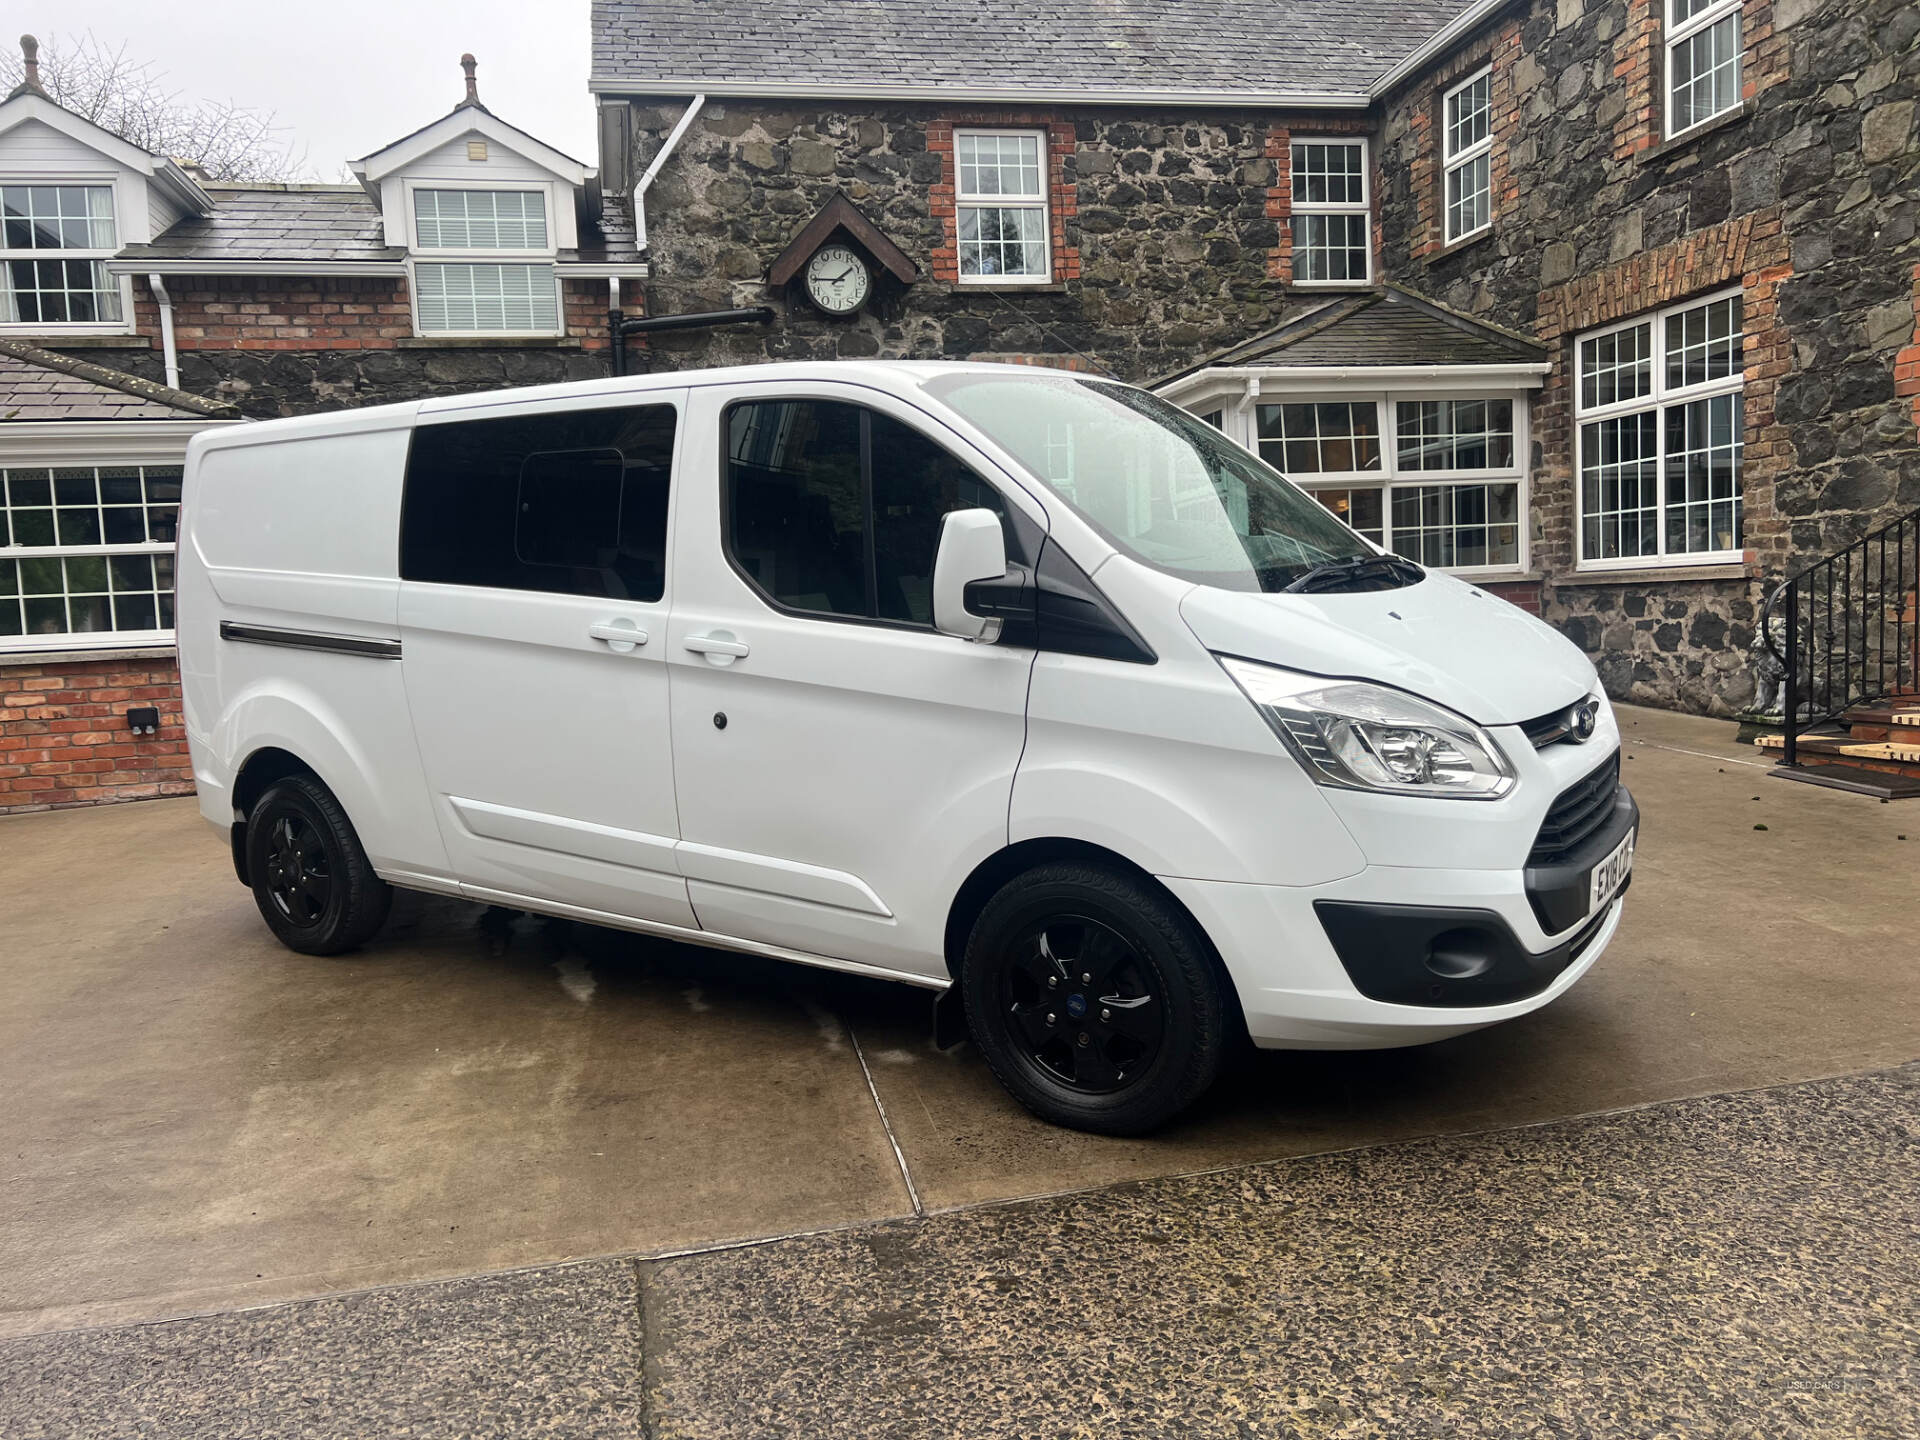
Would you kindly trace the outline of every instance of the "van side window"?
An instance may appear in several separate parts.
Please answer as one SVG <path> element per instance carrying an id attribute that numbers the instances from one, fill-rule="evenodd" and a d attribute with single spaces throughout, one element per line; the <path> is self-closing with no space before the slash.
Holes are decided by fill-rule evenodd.
<path id="1" fill-rule="evenodd" d="M 400 575 L 407 580 L 657 602 L 664 594 L 667 511 L 676 421 L 673 406 L 649 405 L 425 425 L 415 430 L 409 455 L 401 527 Z"/>
<path id="2" fill-rule="evenodd" d="M 727 551 L 738 568 L 771 599 L 788 609 L 925 626 L 932 624 L 931 577 L 943 515 L 954 509 L 985 507 L 1006 518 L 1006 505 L 994 489 L 937 444 L 897 421 L 848 403 L 811 400 L 744 402 L 728 409 Z"/>

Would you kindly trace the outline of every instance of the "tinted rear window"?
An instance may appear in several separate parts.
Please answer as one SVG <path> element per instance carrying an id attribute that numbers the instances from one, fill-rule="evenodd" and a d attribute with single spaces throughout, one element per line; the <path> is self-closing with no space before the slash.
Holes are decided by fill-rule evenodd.
<path id="1" fill-rule="evenodd" d="M 672 406 L 651 405 L 426 425 L 415 430 L 409 455 L 401 530 L 400 575 L 405 580 L 652 601 L 663 597 L 667 514 L 676 414 Z"/>

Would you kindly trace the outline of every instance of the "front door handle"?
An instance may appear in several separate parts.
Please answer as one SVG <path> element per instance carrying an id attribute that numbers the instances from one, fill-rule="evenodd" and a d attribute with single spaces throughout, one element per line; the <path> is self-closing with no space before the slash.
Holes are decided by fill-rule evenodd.
<path id="1" fill-rule="evenodd" d="M 591 638 L 606 642 L 609 648 L 617 653 L 630 653 L 638 647 L 647 644 L 648 634 L 628 620 L 620 619 L 612 622 L 589 624 L 588 633 Z"/>
<path id="2" fill-rule="evenodd" d="M 730 631 L 721 630 L 704 635 L 691 635 L 686 637 L 683 643 L 688 651 L 706 656 L 710 663 L 719 666 L 731 665 L 736 660 L 747 656 L 750 652 L 749 645 L 735 638 Z"/>

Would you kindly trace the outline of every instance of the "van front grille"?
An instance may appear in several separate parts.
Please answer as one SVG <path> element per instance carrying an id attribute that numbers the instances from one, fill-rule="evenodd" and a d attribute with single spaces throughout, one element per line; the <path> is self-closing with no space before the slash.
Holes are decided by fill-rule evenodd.
<path id="1" fill-rule="evenodd" d="M 1618 750 L 1606 763 L 1567 789 L 1555 800 L 1547 813 L 1527 861 L 1530 868 L 1562 864 L 1604 825 L 1611 813 L 1619 780 L 1620 756 Z"/>

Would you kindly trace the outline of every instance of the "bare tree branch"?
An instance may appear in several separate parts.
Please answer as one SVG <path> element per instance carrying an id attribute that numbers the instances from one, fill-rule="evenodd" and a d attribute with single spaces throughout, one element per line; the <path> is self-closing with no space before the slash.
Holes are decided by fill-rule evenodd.
<path id="1" fill-rule="evenodd" d="M 212 179 L 249 183 L 290 183 L 312 178 L 306 151 L 296 152 L 285 128 L 275 124 L 274 113 L 228 101 L 182 101 L 177 92 L 166 90 L 152 64 L 131 58 L 124 44 L 111 49 L 90 34 L 44 42 L 40 52 L 41 84 L 54 102 L 149 152 L 201 167 Z M 22 80 L 22 63 L 18 54 L 0 54 L 0 91 L 13 89 Z"/>

